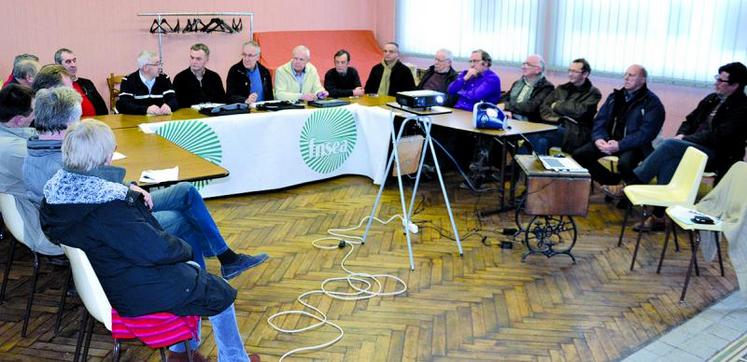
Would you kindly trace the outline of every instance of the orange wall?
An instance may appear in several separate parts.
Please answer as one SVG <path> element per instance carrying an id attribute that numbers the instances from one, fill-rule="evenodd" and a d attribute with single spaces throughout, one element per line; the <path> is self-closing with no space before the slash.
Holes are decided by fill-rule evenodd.
<path id="1" fill-rule="evenodd" d="M 394 35 L 394 0 L 326 0 L 319 2 L 292 0 L 231 1 L 227 0 L 163 0 L 155 1 L 133 0 L 120 1 L 106 0 L 91 1 L 73 0 L 62 1 L 42 0 L 1 0 L 0 5 L 5 30 L 0 39 L 0 73 L 3 79 L 11 72 L 13 56 L 26 52 L 38 55 L 42 64 L 53 62 L 53 52 L 62 46 L 72 49 L 78 56 L 80 76 L 92 79 L 104 98 L 109 99 L 105 80 L 109 73 L 130 73 L 136 70 L 136 56 L 143 49 L 157 50 L 157 36 L 149 32 L 153 17 L 138 17 L 137 13 L 162 11 L 177 12 L 197 12 L 236 11 L 256 13 L 254 31 L 364 29 L 373 31 L 380 41 L 388 41 Z M 211 48 L 211 57 L 208 67 L 216 71 L 224 77 L 229 67 L 240 59 L 240 44 L 249 39 L 249 19 L 243 18 L 244 29 L 241 34 L 212 33 L 208 34 L 169 34 L 164 37 L 164 71 L 172 77 L 188 66 L 188 49 L 192 43 L 203 42 Z M 186 25 L 186 17 L 180 17 L 181 26 Z M 318 55 L 311 63 L 322 62 Z M 169 19 L 169 24 L 175 25 L 175 20 Z M 231 17 L 223 17 L 230 23 Z M 204 17 L 206 23 L 210 17 Z"/>

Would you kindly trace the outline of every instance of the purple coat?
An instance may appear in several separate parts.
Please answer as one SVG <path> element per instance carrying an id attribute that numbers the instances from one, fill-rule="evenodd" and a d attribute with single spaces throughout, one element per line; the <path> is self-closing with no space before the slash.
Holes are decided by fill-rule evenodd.
<path id="1" fill-rule="evenodd" d="M 465 81 L 464 77 L 467 71 L 462 71 L 454 82 L 449 85 L 448 90 L 449 94 L 458 96 L 458 100 L 455 105 L 454 108 L 472 111 L 474 104 L 480 101 L 484 101 L 497 104 L 501 97 L 501 88 L 500 79 L 496 73 L 489 69 L 478 76 Z"/>

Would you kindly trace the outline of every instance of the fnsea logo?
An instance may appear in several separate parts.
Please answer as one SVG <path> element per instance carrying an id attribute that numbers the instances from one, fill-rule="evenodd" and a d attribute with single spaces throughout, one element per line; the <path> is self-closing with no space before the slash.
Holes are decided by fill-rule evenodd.
<path id="1" fill-rule="evenodd" d="M 168 122 L 156 130 L 156 134 L 205 159 L 216 164 L 220 164 L 222 160 L 222 147 L 219 138 L 212 128 L 204 122 L 196 120 L 191 120 L 187 121 L 182 121 Z M 198 190 L 202 188 L 210 182 L 210 180 L 197 181 L 192 183 Z"/>
<path id="2" fill-rule="evenodd" d="M 324 174 L 335 171 L 346 161 L 354 149 L 357 141 L 357 134 L 355 118 L 350 111 L 341 107 L 330 109 L 323 109 L 313 112 L 306 121 L 302 129 L 299 142 L 301 156 L 307 166 L 316 172 Z"/>

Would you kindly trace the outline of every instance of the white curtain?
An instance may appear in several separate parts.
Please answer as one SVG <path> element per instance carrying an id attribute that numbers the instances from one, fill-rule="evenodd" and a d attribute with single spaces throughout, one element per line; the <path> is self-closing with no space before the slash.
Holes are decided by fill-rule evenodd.
<path id="1" fill-rule="evenodd" d="M 564 69 L 575 58 L 584 57 L 590 62 L 594 71 L 608 72 L 621 74 L 627 66 L 633 63 L 644 64 L 652 77 L 699 82 L 711 82 L 719 66 L 732 61 L 747 62 L 747 0 L 625 0 L 494 0 L 398 0 L 397 15 L 397 37 L 404 53 L 432 55 L 436 49 L 443 47 L 450 48 L 457 57 L 468 57 L 472 49 L 485 48 L 497 62 L 521 62 L 527 54 L 536 53 L 543 55 L 551 68 Z"/>

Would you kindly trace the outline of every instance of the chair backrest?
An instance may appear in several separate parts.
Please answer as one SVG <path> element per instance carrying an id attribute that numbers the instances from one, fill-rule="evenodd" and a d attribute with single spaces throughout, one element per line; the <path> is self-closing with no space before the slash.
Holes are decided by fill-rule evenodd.
<path id="1" fill-rule="evenodd" d="M 17 208 L 15 198 L 13 195 L 5 193 L 0 193 L 0 210 L 4 223 L 15 239 L 25 244 L 24 239 L 24 229 L 23 220 Z"/>
<path id="2" fill-rule="evenodd" d="M 109 87 L 110 103 L 110 110 L 117 112 L 116 107 L 116 101 L 118 96 L 120 92 L 119 86 L 121 85 L 124 75 L 115 75 L 114 73 L 110 73 L 110 75 L 107 79 L 108 89 Z"/>
<path id="3" fill-rule="evenodd" d="M 683 205 L 688 206 L 693 205 L 698 191 L 708 158 L 706 154 L 699 150 L 693 147 L 688 147 L 685 152 L 669 184 L 674 187 L 676 195 L 673 194 L 672 196 L 683 201 Z"/>
<path id="4" fill-rule="evenodd" d="M 63 250 L 69 260 L 77 293 L 88 311 L 94 318 L 106 326 L 108 330 L 112 331 L 112 307 L 88 258 L 83 250 L 76 248 L 62 245 Z"/>

